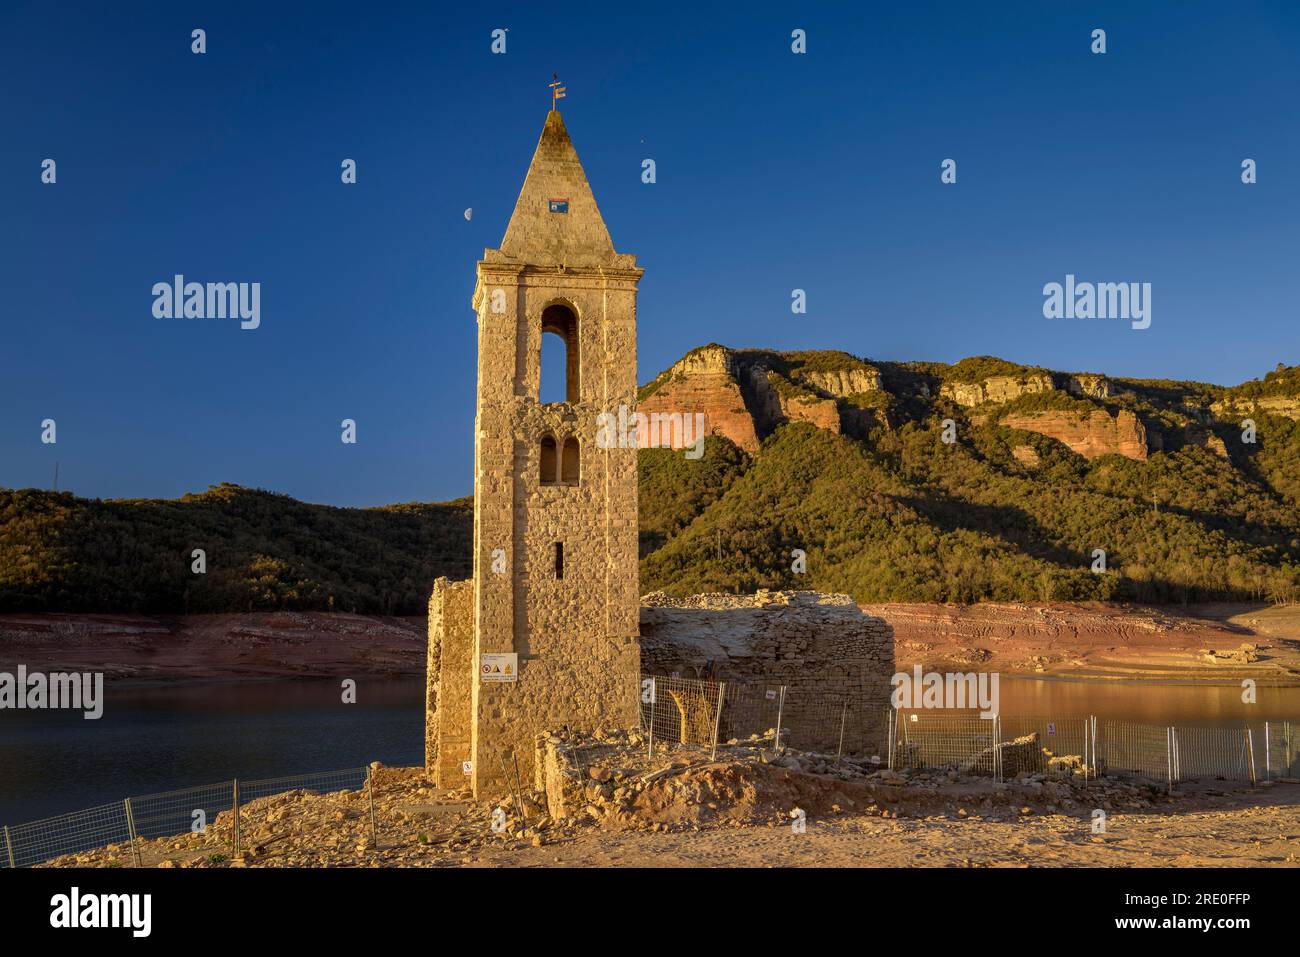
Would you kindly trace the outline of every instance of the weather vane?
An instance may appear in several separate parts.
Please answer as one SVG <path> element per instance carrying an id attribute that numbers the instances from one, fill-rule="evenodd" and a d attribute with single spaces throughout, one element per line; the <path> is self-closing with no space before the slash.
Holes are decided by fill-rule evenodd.
<path id="1" fill-rule="evenodd" d="M 549 85 L 553 92 L 552 111 L 556 110 L 558 99 L 566 97 L 566 89 L 558 79 L 558 75 L 553 73 L 552 81 Z"/>

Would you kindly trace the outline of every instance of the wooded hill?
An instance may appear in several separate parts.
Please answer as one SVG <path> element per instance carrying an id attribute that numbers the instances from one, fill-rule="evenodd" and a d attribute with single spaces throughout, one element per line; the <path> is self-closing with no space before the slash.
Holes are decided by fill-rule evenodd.
<path id="1" fill-rule="evenodd" d="M 723 434 L 710 436 L 700 460 L 666 448 L 640 451 L 641 592 L 751 591 L 757 588 L 808 588 L 848 592 L 861 601 L 1297 600 L 1300 586 L 1300 369 L 1285 367 L 1238 387 L 1054 372 L 980 356 L 957 364 L 872 362 L 835 352 L 780 353 L 709 346 L 693 352 L 642 389 L 642 407 L 701 409 Z M 0 490 L 0 612 L 30 611 L 191 613 L 286 609 L 413 615 L 424 613 L 432 579 L 471 575 L 472 500 L 353 509 L 306 504 L 286 496 L 224 484 L 175 500 L 90 500 L 41 490 Z M 206 550 L 206 575 L 190 572 L 194 548 Z M 1093 573 L 1096 548 L 1106 551 L 1106 573 Z M 793 571 L 795 548 L 806 554 L 806 574 Z M 1244 418 L 1255 423 L 1255 443 L 1243 442 Z M 733 429 L 749 449 L 725 435 Z"/>

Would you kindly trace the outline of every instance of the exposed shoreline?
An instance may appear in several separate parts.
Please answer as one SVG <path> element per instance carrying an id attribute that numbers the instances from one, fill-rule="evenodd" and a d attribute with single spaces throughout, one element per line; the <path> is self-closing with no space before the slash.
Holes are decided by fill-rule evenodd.
<path id="1" fill-rule="evenodd" d="M 917 665 L 945 670 L 990 670 L 1009 675 L 1081 681 L 1234 684 L 1247 677 L 1277 687 L 1300 687 L 1300 606 L 1273 607 L 1262 603 L 1164 606 L 1093 603 L 992 604 L 959 605 L 893 603 L 862 605 L 865 612 L 885 618 L 894 628 L 896 665 L 901 671 Z M 48 671 L 101 671 L 116 682 L 243 681 L 346 677 L 412 677 L 424 674 L 426 655 L 426 618 L 314 612 L 258 612 L 238 614 L 171 616 L 48 613 L 0 615 L 0 671 L 22 664 Z"/>
<path id="2" fill-rule="evenodd" d="M 1235 684 L 1248 677 L 1273 686 L 1300 687 L 1300 607 L 1242 603 L 1177 606 L 1146 606 L 1117 603 L 978 604 L 969 606 L 896 603 L 863 605 L 864 611 L 883 617 L 894 627 L 896 664 L 901 670 L 918 664 L 945 670 L 992 670 L 1007 675 L 1112 682 L 1130 681 Z"/>

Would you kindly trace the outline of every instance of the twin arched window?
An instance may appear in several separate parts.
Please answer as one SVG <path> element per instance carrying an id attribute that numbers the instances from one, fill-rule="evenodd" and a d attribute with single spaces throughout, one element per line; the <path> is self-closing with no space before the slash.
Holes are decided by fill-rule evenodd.
<path id="1" fill-rule="evenodd" d="M 561 447 L 552 435 L 546 433 L 541 440 L 540 453 L 540 484 L 545 485 L 578 485 L 580 481 L 580 467 L 579 444 L 577 436 L 568 436 Z"/>

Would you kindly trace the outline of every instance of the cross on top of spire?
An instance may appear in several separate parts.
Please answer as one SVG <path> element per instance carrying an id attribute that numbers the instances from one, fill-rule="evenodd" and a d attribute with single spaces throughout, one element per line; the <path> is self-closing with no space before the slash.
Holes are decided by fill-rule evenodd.
<path id="1" fill-rule="evenodd" d="M 553 97 L 552 106 L 553 111 L 557 109 L 558 99 L 565 97 L 567 88 L 561 84 L 556 73 L 553 73 L 552 81 L 549 85 L 552 90 Z"/>

